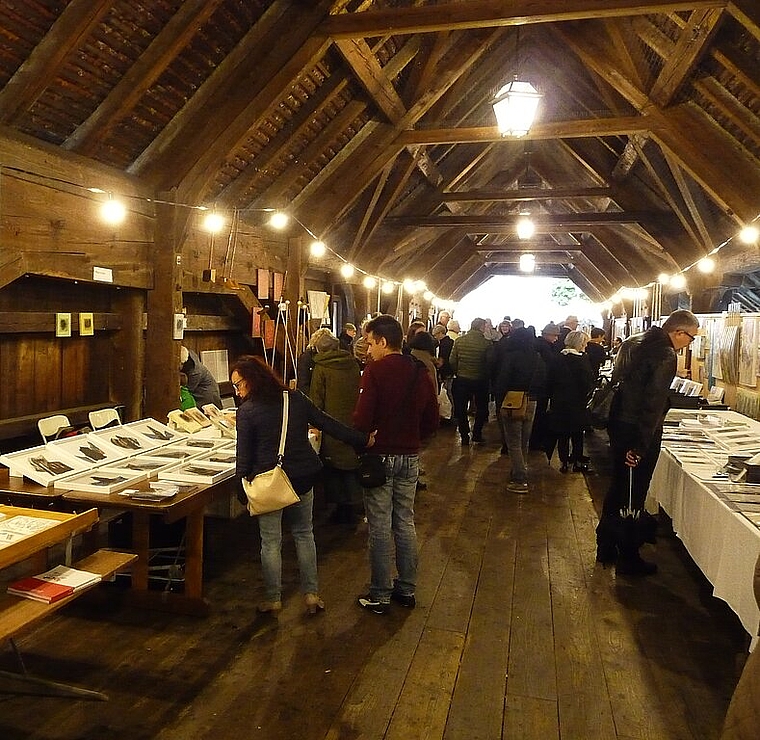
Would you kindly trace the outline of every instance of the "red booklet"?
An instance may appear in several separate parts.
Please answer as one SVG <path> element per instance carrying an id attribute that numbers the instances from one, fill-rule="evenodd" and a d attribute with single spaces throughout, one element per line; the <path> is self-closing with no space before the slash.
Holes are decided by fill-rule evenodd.
<path id="1" fill-rule="evenodd" d="M 48 581 L 35 577 L 27 577 L 9 585 L 7 589 L 8 593 L 48 603 L 53 603 L 62 599 L 74 593 L 74 587 Z"/>

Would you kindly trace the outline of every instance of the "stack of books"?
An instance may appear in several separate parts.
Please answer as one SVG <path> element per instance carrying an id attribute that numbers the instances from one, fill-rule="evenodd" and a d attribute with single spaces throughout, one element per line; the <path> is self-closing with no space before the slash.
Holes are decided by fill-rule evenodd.
<path id="1" fill-rule="evenodd" d="M 54 603 L 80 590 L 99 582 L 102 579 L 100 575 L 86 571 L 74 569 L 64 565 L 59 565 L 50 570 L 38 575 L 21 579 L 9 585 L 7 589 L 8 593 L 47 603 Z"/>

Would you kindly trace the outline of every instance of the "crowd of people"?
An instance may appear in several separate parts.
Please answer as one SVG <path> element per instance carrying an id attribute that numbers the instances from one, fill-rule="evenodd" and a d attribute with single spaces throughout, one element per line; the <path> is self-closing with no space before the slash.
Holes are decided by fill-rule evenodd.
<path id="1" fill-rule="evenodd" d="M 466 332 L 447 311 L 440 312 L 434 325 L 413 320 L 405 334 L 399 321 L 388 315 L 375 315 L 359 329 L 347 323 L 338 337 L 325 327 L 314 332 L 298 364 L 298 389 L 288 390 L 261 358 L 241 357 L 232 367 L 231 378 L 238 400 L 237 475 L 249 479 L 272 468 L 277 458 L 284 390 L 291 396 L 283 466 L 301 499 L 299 503 L 259 517 L 262 568 L 266 591 L 262 611 L 275 612 L 282 607 L 281 561 L 282 521 L 289 522 L 295 543 L 305 604 L 311 614 L 325 608 L 319 595 L 312 518 L 313 488 L 319 477 L 327 500 L 334 506 L 332 521 L 353 526 L 363 517 L 367 521 L 370 569 L 369 590 L 356 601 L 362 608 L 383 615 L 394 601 L 409 609 L 416 605 L 417 552 L 413 502 L 420 483 L 419 450 L 450 412 L 462 446 L 486 444 L 486 427 L 494 416 L 503 454 L 510 456 L 510 471 L 506 491 L 523 494 L 530 492 L 529 450 L 542 451 L 550 464 L 557 453 L 560 474 L 589 472 L 589 460 L 584 451 L 584 436 L 590 429 L 587 402 L 611 353 L 605 346 L 605 332 L 598 328 L 581 329 L 575 315 L 558 324 L 550 322 L 538 333 L 522 320 L 505 317 L 496 327 L 487 319 L 475 318 Z M 693 340 L 699 321 L 689 311 L 675 311 L 665 323 L 625 342 L 612 377 L 617 386 L 609 424 L 613 477 L 597 532 L 597 560 L 627 575 L 650 575 L 657 568 L 639 557 L 639 547 L 647 539 L 642 508 L 657 457 L 668 389 L 676 370 L 676 352 Z M 373 488 L 359 488 L 360 456 L 369 450 L 383 461 L 385 482 Z M 323 430 L 318 453 L 309 440 L 309 427 Z"/>

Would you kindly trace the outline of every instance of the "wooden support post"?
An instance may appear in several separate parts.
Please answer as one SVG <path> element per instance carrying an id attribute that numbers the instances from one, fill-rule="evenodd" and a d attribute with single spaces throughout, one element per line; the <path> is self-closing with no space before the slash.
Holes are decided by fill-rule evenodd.
<path id="1" fill-rule="evenodd" d="M 154 253 L 154 288 L 148 293 L 147 306 L 146 358 L 145 365 L 145 414 L 160 421 L 165 421 L 168 412 L 179 406 L 179 373 L 181 341 L 172 339 L 176 316 L 182 313 L 182 243 L 189 210 L 169 204 L 159 204 L 157 208 Z M 175 193 L 162 194 L 162 200 L 171 202 Z"/>

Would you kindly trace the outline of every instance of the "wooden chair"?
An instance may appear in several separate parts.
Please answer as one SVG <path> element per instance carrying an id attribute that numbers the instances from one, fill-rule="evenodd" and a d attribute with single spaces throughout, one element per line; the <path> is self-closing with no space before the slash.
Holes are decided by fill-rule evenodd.
<path id="1" fill-rule="evenodd" d="M 71 426 L 69 418 L 62 414 L 43 418 L 38 421 L 38 429 L 43 439 L 43 443 L 47 443 L 51 439 L 55 439 L 57 434 L 63 429 Z"/>
<path id="2" fill-rule="evenodd" d="M 122 425 L 121 419 L 116 408 L 106 408 L 89 412 L 88 416 L 90 427 L 95 430 L 111 426 L 118 426 Z"/>

